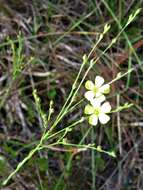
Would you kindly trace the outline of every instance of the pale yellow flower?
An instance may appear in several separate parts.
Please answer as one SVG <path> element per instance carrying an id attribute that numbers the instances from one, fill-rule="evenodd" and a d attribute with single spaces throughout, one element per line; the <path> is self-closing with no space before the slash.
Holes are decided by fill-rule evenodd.
<path id="1" fill-rule="evenodd" d="M 86 105 L 84 111 L 85 114 L 89 115 L 88 121 L 89 123 L 90 124 L 94 126 L 96 126 L 98 124 L 98 120 L 99 120 L 101 124 L 106 124 L 110 119 L 111 118 L 107 115 L 111 110 L 111 106 L 109 102 L 106 102 L 101 105 L 101 102 L 97 99 L 99 98 L 96 98 L 91 100 L 91 104 Z"/>
<path id="2" fill-rule="evenodd" d="M 86 81 L 85 86 L 86 90 L 87 88 L 88 90 L 85 94 L 85 98 L 90 101 L 91 100 L 94 98 L 96 98 L 102 96 L 104 94 L 108 94 L 110 91 L 110 85 L 108 84 L 104 84 L 104 78 L 100 76 L 96 76 L 95 81 L 95 83 L 94 83 L 91 81 L 90 80 Z"/>

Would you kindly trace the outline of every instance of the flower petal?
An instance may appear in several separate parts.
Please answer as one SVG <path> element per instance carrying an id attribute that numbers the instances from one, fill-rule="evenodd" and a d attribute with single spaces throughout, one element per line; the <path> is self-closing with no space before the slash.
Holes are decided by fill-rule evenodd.
<path id="1" fill-rule="evenodd" d="M 101 107 L 101 111 L 104 113 L 109 113 L 111 110 L 111 106 L 109 102 L 105 102 Z"/>
<path id="2" fill-rule="evenodd" d="M 86 80 L 85 87 L 85 88 L 89 90 L 93 90 L 94 86 L 95 86 L 93 82 L 89 80 L 87 82 Z"/>
<path id="3" fill-rule="evenodd" d="M 100 113 L 99 116 L 99 120 L 101 123 L 102 124 L 106 124 L 110 119 L 110 117 L 104 113 Z"/>
<path id="4" fill-rule="evenodd" d="M 93 91 L 87 91 L 87 93 L 86 91 L 84 95 L 86 99 L 90 101 L 91 100 L 94 98 L 94 94 Z"/>
<path id="5" fill-rule="evenodd" d="M 101 104 L 104 100 L 105 102 L 105 98 L 106 99 L 104 95 L 99 96 L 97 99 Z"/>
<path id="6" fill-rule="evenodd" d="M 96 76 L 95 81 L 95 86 L 97 87 L 101 87 L 104 82 L 104 78 L 100 76 Z"/>
<path id="7" fill-rule="evenodd" d="M 100 92 L 104 94 L 108 94 L 110 91 L 110 85 L 108 84 L 106 84 L 102 86 L 99 90 Z"/>
<path id="8" fill-rule="evenodd" d="M 105 102 L 105 98 L 106 99 L 104 95 L 102 95 L 98 97 L 91 100 L 90 101 L 93 107 L 95 108 L 100 107 L 101 104 L 104 100 Z"/>
<path id="9" fill-rule="evenodd" d="M 95 108 L 93 109 L 98 108 L 99 108 L 101 104 L 101 102 L 97 99 L 99 98 L 93 98 L 95 99 L 90 100 L 91 105 Z"/>
<path id="10" fill-rule="evenodd" d="M 102 94 L 100 91 L 100 88 L 99 88 L 95 95 L 97 98 L 103 95 Z"/>
<path id="11" fill-rule="evenodd" d="M 98 117 L 96 115 L 92 114 L 89 118 L 89 124 L 94 125 L 92 126 L 96 126 L 98 122 Z"/>
<path id="12" fill-rule="evenodd" d="M 94 108 L 90 105 L 89 104 L 85 106 L 84 113 L 88 115 L 89 113 L 89 115 L 94 113 Z"/>

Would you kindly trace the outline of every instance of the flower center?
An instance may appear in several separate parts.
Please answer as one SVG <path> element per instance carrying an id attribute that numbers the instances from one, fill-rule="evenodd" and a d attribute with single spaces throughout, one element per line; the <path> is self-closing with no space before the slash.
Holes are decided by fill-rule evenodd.
<path id="1" fill-rule="evenodd" d="M 98 88 L 95 86 L 94 85 L 93 91 L 96 96 L 97 91 L 98 93 Z"/>
<path id="2" fill-rule="evenodd" d="M 100 114 L 101 110 L 100 108 L 95 108 L 94 113 L 94 114 L 98 116 Z"/>

